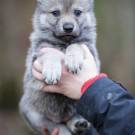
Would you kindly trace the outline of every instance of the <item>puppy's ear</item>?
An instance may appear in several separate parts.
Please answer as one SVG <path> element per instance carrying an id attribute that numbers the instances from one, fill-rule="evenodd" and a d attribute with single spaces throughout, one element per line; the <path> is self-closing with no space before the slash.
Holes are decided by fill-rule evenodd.
<path id="1" fill-rule="evenodd" d="M 90 0 L 91 3 L 95 2 L 93 1 L 95 0 Z"/>
<path id="2" fill-rule="evenodd" d="M 41 4 L 43 0 L 36 0 L 38 4 Z"/>

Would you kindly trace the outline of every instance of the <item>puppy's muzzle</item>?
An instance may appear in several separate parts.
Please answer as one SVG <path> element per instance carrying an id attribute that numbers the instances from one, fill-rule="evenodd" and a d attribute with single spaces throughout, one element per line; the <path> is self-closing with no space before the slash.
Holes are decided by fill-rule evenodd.
<path id="1" fill-rule="evenodd" d="M 66 23 L 63 25 L 63 29 L 65 33 L 72 33 L 74 29 L 74 24 L 70 23 Z"/>

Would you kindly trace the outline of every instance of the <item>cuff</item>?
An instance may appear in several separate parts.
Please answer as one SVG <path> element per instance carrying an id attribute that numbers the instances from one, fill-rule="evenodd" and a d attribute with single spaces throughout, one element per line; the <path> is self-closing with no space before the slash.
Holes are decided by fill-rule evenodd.
<path id="1" fill-rule="evenodd" d="M 107 77 L 107 74 L 103 73 L 102 73 L 98 75 L 91 79 L 90 79 L 84 83 L 84 84 L 81 89 L 81 94 L 84 94 L 87 89 L 98 80 L 101 78 L 106 77 Z"/>

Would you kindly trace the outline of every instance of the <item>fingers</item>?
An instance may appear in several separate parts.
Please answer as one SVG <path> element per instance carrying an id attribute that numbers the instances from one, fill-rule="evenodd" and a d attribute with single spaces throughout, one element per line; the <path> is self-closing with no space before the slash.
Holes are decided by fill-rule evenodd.
<path id="1" fill-rule="evenodd" d="M 43 80 L 43 77 L 41 71 L 42 73 L 42 66 L 37 59 L 33 64 L 32 72 L 35 78 L 41 81 Z"/>
<path id="2" fill-rule="evenodd" d="M 32 68 L 32 72 L 34 77 L 39 80 L 42 81 L 43 79 L 43 75 L 39 72 L 34 69 L 36 68 Z"/>
<path id="3" fill-rule="evenodd" d="M 82 45 L 82 47 L 85 53 L 84 53 L 85 55 L 85 59 L 89 59 L 93 57 L 89 49 L 86 45 Z"/>
<path id="4" fill-rule="evenodd" d="M 54 129 L 51 135 L 58 135 L 58 129 Z"/>
<path id="5" fill-rule="evenodd" d="M 58 84 L 56 85 L 46 85 L 43 89 L 43 91 L 51 93 L 61 93 L 59 92 L 59 88 Z"/>
<path id="6" fill-rule="evenodd" d="M 57 128 L 55 128 L 51 134 L 52 135 L 58 135 L 58 133 L 59 133 Z M 50 135 L 48 130 L 46 128 L 43 135 Z"/>
<path id="7" fill-rule="evenodd" d="M 42 71 L 42 67 L 41 63 L 37 60 L 33 63 L 33 66 L 36 71 L 41 73 Z"/>

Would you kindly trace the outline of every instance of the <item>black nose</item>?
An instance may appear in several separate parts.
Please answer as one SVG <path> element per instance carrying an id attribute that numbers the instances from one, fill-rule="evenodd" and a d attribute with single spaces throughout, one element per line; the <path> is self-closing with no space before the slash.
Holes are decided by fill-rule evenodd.
<path id="1" fill-rule="evenodd" d="M 72 23 L 65 23 L 63 26 L 63 28 L 66 33 L 70 33 L 73 32 L 74 26 Z"/>

